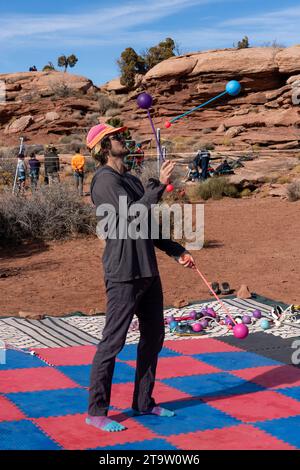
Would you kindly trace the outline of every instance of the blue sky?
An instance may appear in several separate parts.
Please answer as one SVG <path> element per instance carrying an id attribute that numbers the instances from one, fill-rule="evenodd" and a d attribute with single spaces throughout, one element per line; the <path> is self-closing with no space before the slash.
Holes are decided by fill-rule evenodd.
<path id="1" fill-rule="evenodd" d="M 49 60 L 56 64 L 58 55 L 75 53 L 80 60 L 72 72 L 90 77 L 98 85 L 118 76 L 116 61 L 125 47 L 132 47 L 139 52 L 157 43 L 167 37 L 173 37 L 178 43 L 183 53 L 218 48 L 229 47 L 247 34 L 252 45 L 261 45 L 274 40 L 287 46 L 300 43 L 299 27 L 300 21 L 300 7 L 299 0 L 248 0 L 150 0 L 117 0 L 112 2 L 91 0 L 78 1 L 72 0 L 14 0 L 10 2 L 6 0 L 0 0 L 0 73 L 14 72 L 28 70 L 29 66 L 35 64 L 40 70 Z"/>

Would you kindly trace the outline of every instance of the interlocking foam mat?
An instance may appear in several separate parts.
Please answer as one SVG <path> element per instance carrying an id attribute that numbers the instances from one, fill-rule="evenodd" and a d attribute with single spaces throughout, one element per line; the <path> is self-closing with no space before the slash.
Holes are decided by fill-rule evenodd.
<path id="1" fill-rule="evenodd" d="M 175 411 L 176 417 L 164 418 L 153 416 L 133 417 L 130 407 L 135 369 L 136 344 L 126 345 L 118 357 L 114 377 L 110 415 L 124 424 L 128 429 L 120 433 L 105 433 L 85 424 L 90 366 L 96 346 L 81 346 L 65 348 L 45 348 L 36 350 L 42 359 L 8 349 L 6 364 L 0 366 L 0 450 L 83 450 L 87 449 L 108 450 L 145 450 L 260 449 L 300 449 L 300 369 L 264 354 L 247 350 L 243 341 L 233 344 L 214 338 L 176 340 L 166 341 L 160 355 L 154 396 L 160 404 Z"/>

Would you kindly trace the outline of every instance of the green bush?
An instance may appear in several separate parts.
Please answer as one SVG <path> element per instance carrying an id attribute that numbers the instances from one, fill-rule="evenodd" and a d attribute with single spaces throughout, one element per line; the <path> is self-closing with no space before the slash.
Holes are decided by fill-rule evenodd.
<path id="1" fill-rule="evenodd" d="M 119 66 L 121 73 L 121 84 L 129 88 L 133 88 L 135 84 L 135 74 L 144 74 L 146 71 L 146 67 L 144 58 L 136 53 L 134 49 L 129 47 L 125 49 L 122 53 L 120 58 L 117 62 Z"/>
<path id="2" fill-rule="evenodd" d="M 149 70 L 161 62 L 165 60 L 175 56 L 175 52 L 176 44 L 172 38 L 166 38 L 165 41 L 161 41 L 159 44 L 148 49 L 143 56 L 145 61 L 146 67 Z"/>
<path id="3" fill-rule="evenodd" d="M 247 36 L 246 36 L 240 41 L 238 41 L 237 48 L 238 49 L 249 48 L 250 44 L 249 46 L 249 40 Z"/>
<path id="4" fill-rule="evenodd" d="M 217 200 L 221 199 L 225 196 L 230 197 L 235 197 L 233 198 L 240 197 L 237 188 L 231 183 L 230 183 L 226 177 L 212 177 L 194 187 L 193 192 L 193 197 L 198 197 L 204 200 L 213 199 Z"/>

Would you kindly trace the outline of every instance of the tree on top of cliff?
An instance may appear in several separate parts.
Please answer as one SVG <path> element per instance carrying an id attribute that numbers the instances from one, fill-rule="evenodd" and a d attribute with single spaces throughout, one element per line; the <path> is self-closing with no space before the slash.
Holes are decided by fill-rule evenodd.
<path id="1" fill-rule="evenodd" d="M 249 48 L 250 44 L 249 43 L 249 39 L 246 35 L 241 41 L 238 41 L 237 48 L 238 49 Z"/>
<path id="2" fill-rule="evenodd" d="M 122 53 L 120 58 L 117 62 L 121 72 L 121 84 L 126 86 L 130 89 L 134 87 L 135 83 L 135 74 L 144 74 L 149 70 L 159 63 L 171 57 L 175 56 L 175 51 L 177 47 L 175 41 L 171 38 L 166 38 L 165 40 L 147 50 L 139 56 L 133 48 L 126 48 Z"/>
<path id="3" fill-rule="evenodd" d="M 78 61 L 78 58 L 73 54 L 69 56 L 68 57 L 64 55 L 58 57 L 58 66 L 60 67 L 64 67 L 64 72 L 66 72 L 68 67 L 74 67 Z"/>
<path id="4" fill-rule="evenodd" d="M 158 45 L 154 46 L 147 50 L 144 56 L 145 62 L 148 70 L 149 70 L 159 63 L 171 57 L 175 57 L 175 52 L 176 46 L 175 41 L 171 38 L 166 38 L 165 41 L 160 42 Z"/>
<path id="5" fill-rule="evenodd" d="M 138 55 L 134 49 L 129 47 L 125 49 L 122 53 L 120 58 L 117 62 L 119 66 L 121 73 L 121 84 L 126 86 L 129 88 L 133 88 L 135 84 L 135 74 L 143 74 L 147 71 L 146 68 L 145 62 L 142 56 Z"/>

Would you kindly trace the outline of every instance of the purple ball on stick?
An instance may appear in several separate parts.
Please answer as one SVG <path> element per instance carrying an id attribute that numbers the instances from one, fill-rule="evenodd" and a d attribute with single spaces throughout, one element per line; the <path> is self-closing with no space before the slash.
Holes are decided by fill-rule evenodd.
<path id="1" fill-rule="evenodd" d="M 151 108 L 153 101 L 153 99 L 151 95 L 147 93 L 141 93 L 137 98 L 137 102 L 138 106 L 142 109 L 147 109 Z"/>

